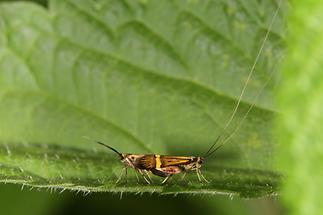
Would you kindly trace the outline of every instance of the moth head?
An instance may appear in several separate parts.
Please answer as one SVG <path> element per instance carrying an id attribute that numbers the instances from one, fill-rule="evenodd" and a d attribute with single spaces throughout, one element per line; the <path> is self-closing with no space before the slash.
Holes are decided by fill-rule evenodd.
<path id="1" fill-rule="evenodd" d="M 186 169 L 189 170 L 195 170 L 196 168 L 200 168 L 203 161 L 203 158 L 201 157 L 191 157 L 191 163 L 190 163 L 186 165 L 185 166 Z"/>
<path id="2" fill-rule="evenodd" d="M 125 156 L 123 156 L 129 160 L 129 161 L 134 162 L 137 158 L 138 157 L 132 154 L 125 154 Z"/>
<path id="3" fill-rule="evenodd" d="M 124 157 L 123 161 L 129 164 L 137 165 L 139 158 L 140 158 L 144 155 L 132 154 L 125 154 Z"/>
<path id="4" fill-rule="evenodd" d="M 203 162 L 204 158 L 202 157 L 197 157 L 197 162 L 200 166 Z"/>

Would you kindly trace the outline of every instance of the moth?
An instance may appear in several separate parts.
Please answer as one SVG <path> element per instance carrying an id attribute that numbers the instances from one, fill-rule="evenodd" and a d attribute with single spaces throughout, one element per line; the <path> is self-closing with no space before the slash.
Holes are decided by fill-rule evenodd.
<path id="1" fill-rule="evenodd" d="M 112 147 L 99 141 L 96 141 L 97 143 L 106 147 L 111 150 L 117 154 L 124 165 L 124 170 L 121 174 L 116 183 L 118 183 L 122 178 L 124 172 L 127 176 L 127 169 L 132 168 L 136 170 L 144 179 L 149 185 L 152 181 L 149 175 L 150 171 L 153 174 L 164 178 L 162 184 L 166 183 L 170 177 L 177 174 L 184 173 L 183 179 L 188 171 L 196 171 L 197 176 L 199 181 L 203 180 L 208 183 L 210 183 L 202 174 L 200 169 L 205 158 L 209 156 L 219 149 L 223 145 L 220 145 L 214 148 L 217 142 L 218 138 L 203 157 L 201 156 L 173 156 L 169 155 L 149 154 L 139 154 L 125 153 L 121 153 Z"/>

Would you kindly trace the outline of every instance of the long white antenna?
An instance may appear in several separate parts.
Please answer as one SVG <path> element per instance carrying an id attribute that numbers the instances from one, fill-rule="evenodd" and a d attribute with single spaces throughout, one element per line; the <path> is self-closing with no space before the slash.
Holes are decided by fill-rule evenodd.
<path id="1" fill-rule="evenodd" d="M 234 136 L 234 135 L 240 128 L 244 121 L 247 117 L 249 113 L 253 108 L 255 105 L 256 100 L 258 99 L 262 92 L 268 84 L 272 78 L 273 74 L 272 72 L 270 75 L 270 76 L 265 83 L 261 89 L 254 98 L 252 105 L 250 105 L 247 111 L 244 115 L 242 119 L 231 134 L 223 141 L 221 145 L 223 145 Z"/>
<path id="2" fill-rule="evenodd" d="M 260 48 L 252 66 L 249 73 L 246 81 L 241 92 L 237 102 L 232 113 L 230 117 L 226 123 L 222 131 L 217 139 L 217 140 L 222 136 L 224 132 L 228 127 L 231 123 L 233 119 L 236 114 L 241 102 L 243 96 L 250 80 L 253 73 L 255 69 L 256 64 L 258 63 L 259 59 L 264 47 L 275 20 L 277 16 L 281 6 L 282 0 L 279 0 L 277 8 L 272 18 L 268 27 L 268 29 L 262 42 Z M 225 139 L 221 145 L 225 144 L 228 140 L 232 138 L 233 136 L 241 126 L 243 122 L 246 118 L 251 110 L 255 105 L 255 103 L 258 98 L 261 94 L 264 89 L 271 79 L 274 71 L 272 71 L 269 78 L 268 79 L 262 88 L 257 95 L 256 95 L 252 105 L 249 108 L 243 117 L 243 118 L 234 130 L 229 136 L 229 137 Z M 217 141 L 210 147 L 210 148 L 206 154 L 208 156 L 214 152 L 216 151 L 211 149 L 215 146 Z"/>
<path id="3" fill-rule="evenodd" d="M 241 100 L 245 92 L 247 86 L 255 69 L 256 64 L 257 64 L 263 49 L 273 25 L 274 22 L 279 11 L 281 3 L 282 0 L 280 0 L 279 3 L 279 4 L 271 21 L 265 36 L 263 40 L 260 48 L 253 64 L 250 71 L 246 81 L 240 95 L 236 105 L 233 112 L 231 116 L 227 122 L 223 130 L 226 130 L 228 126 L 229 126 L 235 115 L 241 102 Z"/>
<path id="4" fill-rule="evenodd" d="M 263 41 L 256 58 L 249 74 L 245 85 L 240 95 L 237 105 L 236 105 L 232 115 L 231 116 L 230 121 L 229 119 L 224 130 L 227 128 L 236 113 L 245 90 L 247 85 L 258 61 L 261 53 L 264 47 L 266 41 L 272 28 L 274 22 L 279 12 L 282 0 L 280 0 L 278 4 L 278 6 L 274 14 L 267 31 Z M 247 117 L 251 110 L 255 105 L 256 100 L 258 99 L 262 92 L 268 84 L 272 78 L 274 71 L 274 69 L 270 74 L 270 75 L 266 82 L 262 88 L 255 97 L 252 103 L 240 122 L 236 127 L 232 133 L 224 140 L 222 144 L 224 144 L 230 139 L 234 136 L 234 135 L 239 129 L 244 121 Z"/>

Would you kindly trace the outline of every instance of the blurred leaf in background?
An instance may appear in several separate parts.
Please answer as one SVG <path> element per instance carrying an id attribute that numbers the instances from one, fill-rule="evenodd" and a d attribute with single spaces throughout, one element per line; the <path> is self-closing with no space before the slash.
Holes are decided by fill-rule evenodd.
<path id="1" fill-rule="evenodd" d="M 122 214 L 151 214 L 152 212 L 157 215 L 164 215 L 165 211 L 169 214 L 185 215 L 190 214 L 225 214 L 232 215 L 236 214 L 245 215 L 254 215 L 261 214 L 266 215 L 281 214 L 281 210 L 277 200 L 278 199 L 268 198 L 248 200 L 239 198 L 229 198 L 226 196 L 218 195 L 211 198 L 207 195 L 193 196 L 184 195 L 172 196 L 149 195 L 145 194 L 144 195 L 124 194 L 120 199 L 120 194 L 102 193 L 92 193 L 86 196 L 79 193 L 64 192 L 62 193 L 46 191 L 41 192 L 36 189 L 30 190 L 27 186 L 22 189 L 20 185 L 12 185 L 9 184 L 0 186 L 1 214 L 12 215 L 24 214 L 25 215 L 59 215 L 76 214 L 80 215 L 91 214 L 113 214 L 117 215 Z"/>
<path id="2" fill-rule="evenodd" d="M 0 0 L 0 4 L 2 2 L 16 2 L 21 1 L 32 2 L 43 6 L 46 7 L 48 6 L 48 0 Z"/>
<path id="3" fill-rule="evenodd" d="M 289 34 L 287 58 L 283 68 L 282 79 L 279 90 L 278 104 L 282 114 L 278 122 L 280 141 L 280 158 L 278 164 L 281 170 L 286 176 L 283 197 L 292 214 L 321 214 L 323 209 L 322 205 L 323 193 L 322 195 L 323 181 L 323 128 L 322 124 L 323 118 L 323 62 L 322 58 L 323 54 L 323 5 L 322 1 L 294 1 L 293 7 L 289 21 L 290 30 Z"/>
<path id="4" fill-rule="evenodd" d="M 266 198 L 255 200 L 247 200 L 239 198 L 229 198 L 226 196 L 219 195 L 210 197 L 206 195 L 193 196 L 183 195 L 173 196 L 145 195 L 140 197 L 132 194 L 124 195 L 121 199 L 116 201 L 120 195 L 108 195 L 105 193 L 95 193 L 85 197 L 78 196 L 74 197 L 75 201 L 72 201 L 66 204 L 60 209 L 55 211 L 58 214 L 70 214 L 74 213 L 81 214 L 86 214 L 90 213 L 99 214 L 104 214 L 109 213 L 118 215 L 119 214 L 151 214 L 152 212 L 157 215 L 172 214 L 184 215 L 191 214 L 199 214 L 203 215 L 212 214 L 225 214 L 232 215 L 236 214 L 245 215 L 254 215 L 258 214 L 269 215 L 278 214 L 282 212 L 275 199 L 273 202 L 271 198 Z M 109 204 L 106 202 L 113 202 L 113 204 Z"/>
<path id="5" fill-rule="evenodd" d="M 0 212 L 1 214 L 10 215 L 17 215 L 21 214 L 28 215 L 39 215 L 50 214 L 62 205 L 63 202 L 67 200 L 66 196 L 61 195 L 57 195 L 49 194 L 49 192 L 42 192 L 35 190 L 31 191 L 29 187 L 22 187 L 21 185 L 5 184 L 1 184 L 0 187 L 1 192 L 0 193 L 0 206 L 1 204 Z"/>

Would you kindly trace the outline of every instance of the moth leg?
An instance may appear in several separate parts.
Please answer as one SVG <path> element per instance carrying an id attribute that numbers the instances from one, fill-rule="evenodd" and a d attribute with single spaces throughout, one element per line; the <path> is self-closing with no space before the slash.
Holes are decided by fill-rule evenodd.
<path id="1" fill-rule="evenodd" d="M 127 177 L 127 167 L 124 167 L 121 172 L 119 176 L 119 177 L 115 183 L 118 184 L 122 178 L 122 177 L 125 172 Z"/>
<path id="2" fill-rule="evenodd" d="M 202 182 L 200 174 L 198 169 L 196 169 L 196 173 L 198 177 L 198 179 L 201 183 L 201 180 Z"/>
<path id="3" fill-rule="evenodd" d="M 138 171 L 147 183 L 150 184 L 150 181 L 146 178 L 144 172 L 143 174 L 143 170 L 142 172 L 139 168 Z"/>
<path id="4" fill-rule="evenodd" d="M 150 182 L 152 182 L 152 180 L 150 176 L 148 171 L 146 170 L 144 170 L 145 173 Z"/>
<path id="5" fill-rule="evenodd" d="M 198 175 L 200 175 L 203 180 L 207 183 L 209 183 L 211 182 L 207 180 L 201 172 L 199 168 L 197 171 L 198 171 Z"/>
<path id="6" fill-rule="evenodd" d="M 171 174 L 169 175 L 163 180 L 161 184 L 162 184 L 162 185 L 166 183 L 172 175 Z"/>
<path id="7" fill-rule="evenodd" d="M 126 170 L 128 170 L 126 166 L 125 169 L 125 180 L 127 184 L 127 175 L 128 171 Z"/>
<path id="8" fill-rule="evenodd" d="M 206 183 L 210 183 L 210 181 L 206 179 L 203 175 L 202 173 L 201 176 Z"/>
<path id="9" fill-rule="evenodd" d="M 181 181 L 183 181 L 187 173 L 185 172 L 184 171 L 182 178 L 181 176 Z"/>
<path id="10" fill-rule="evenodd" d="M 139 179 L 137 171 L 135 173 L 138 184 L 139 183 Z"/>

